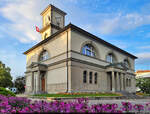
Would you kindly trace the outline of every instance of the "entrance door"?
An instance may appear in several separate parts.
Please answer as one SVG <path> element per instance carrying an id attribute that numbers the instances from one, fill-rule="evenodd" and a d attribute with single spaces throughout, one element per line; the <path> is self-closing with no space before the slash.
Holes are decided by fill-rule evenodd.
<path id="1" fill-rule="evenodd" d="M 45 77 L 43 75 L 41 79 L 42 85 L 42 91 L 45 92 Z"/>

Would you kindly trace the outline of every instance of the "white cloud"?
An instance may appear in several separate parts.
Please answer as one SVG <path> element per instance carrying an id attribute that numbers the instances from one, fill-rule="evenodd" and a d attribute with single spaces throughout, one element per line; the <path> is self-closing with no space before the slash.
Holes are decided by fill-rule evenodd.
<path id="1" fill-rule="evenodd" d="M 75 4 L 80 0 L 65 0 L 62 4 L 61 0 L 52 0 L 48 1 L 36 0 L 25 0 L 20 2 L 20 0 L 16 0 L 10 1 L 12 0 L 7 0 L 3 7 L 0 8 L 0 13 L 6 18 L 10 21 L 10 23 L 0 24 L 3 28 L 5 32 L 6 33 L 16 38 L 20 41 L 24 43 L 37 42 L 41 39 L 41 35 L 35 31 L 35 25 L 38 25 L 39 27 L 43 26 L 41 25 L 42 20 L 40 14 L 43 9 L 50 3 L 56 4 L 56 6 L 66 10 L 68 14 L 69 20 L 69 21 L 73 21 L 75 17 L 75 22 L 79 21 L 79 25 L 85 26 L 85 28 L 89 31 L 94 31 L 99 32 L 102 34 L 112 34 L 118 32 L 118 33 L 122 31 L 133 29 L 139 26 L 141 26 L 145 24 L 150 24 L 150 15 L 147 14 L 133 13 L 124 14 L 120 13 L 96 13 L 92 14 L 92 13 L 86 11 L 82 11 L 82 9 L 75 6 L 71 4 L 67 9 L 65 6 L 67 2 Z M 81 20 L 86 20 L 88 17 L 89 21 L 84 21 L 87 23 L 85 23 Z M 80 15 L 80 18 L 77 17 Z M 0 31 L 1 33 L 1 28 Z"/>
<path id="2" fill-rule="evenodd" d="M 129 13 L 124 15 L 120 13 L 112 15 L 111 14 L 111 18 L 110 16 L 106 18 L 102 18 L 104 19 L 100 22 L 100 27 L 99 29 L 101 33 L 106 34 L 118 33 L 122 31 L 130 30 L 135 28 L 146 24 L 150 24 L 150 15 L 146 15 L 137 13 Z"/>
<path id="3" fill-rule="evenodd" d="M 20 56 L 23 54 L 21 53 L 19 53 L 15 50 L 16 49 L 10 46 L 9 49 L 9 51 L 3 50 L 1 47 L 0 52 L 1 57 L 0 55 L 0 61 L 1 61 L 7 66 L 11 68 L 11 74 L 13 77 L 14 78 L 17 76 L 24 75 L 25 69 L 25 63 L 26 63 L 24 59 L 26 58 L 24 56 Z"/>
<path id="4" fill-rule="evenodd" d="M 2 15 L 4 17 L 11 22 L 7 23 L 0 23 L 0 32 L 4 34 L 4 33 L 16 38 L 23 43 L 38 42 L 41 40 L 41 35 L 35 31 L 35 25 L 39 26 L 40 29 L 42 26 L 42 18 L 40 15 L 41 12 L 50 4 L 55 4 L 57 8 L 58 6 L 66 8 L 65 7 L 65 3 L 69 2 L 71 3 L 75 3 L 78 1 L 76 0 L 65 0 L 62 4 L 62 1 L 60 0 L 39 0 L 23 0 L 25 1 L 16 0 L 10 1 L 12 0 L 5 0 L 7 1 L 2 0 L 3 3 L 6 3 L 2 6 L 4 7 L 0 7 L 0 12 Z"/>
<path id="5" fill-rule="evenodd" d="M 42 25 L 40 24 L 41 20 L 41 16 L 39 15 L 42 10 L 41 9 L 39 3 L 41 2 L 37 2 L 40 0 L 28 0 L 24 1 L 20 1 L 22 2 L 17 1 L 9 2 L 2 7 L 0 8 L 0 12 L 2 15 L 4 17 L 10 21 L 9 23 L 5 23 L 1 24 L 1 30 L 3 29 L 4 30 L 0 32 L 2 32 L 11 36 L 16 38 L 20 41 L 24 43 L 26 43 L 38 41 L 40 40 L 40 34 L 35 31 L 35 25 Z"/>
<path id="6" fill-rule="evenodd" d="M 135 55 L 142 59 L 150 59 L 150 52 L 143 52 L 142 53 L 138 53 Z"/>
<path id="7" fill-rule="evenodd" d="M 120 48 L 125 49 L 131 44 L 129 44 L 120 40 L 110 40 L 109 42 L 114 45 Z"/>
<path id="8" fill-rule="evenodd" d="M 144 64 L 142 65 L 146 64 L 150 64 L 150 52 L 143 52 L 135 54 L 138 58 L 136 61 L 137 64 Z"/>
<path id="9" fill-rule="evenodd" d="M 138 47 L 141 49 L 150 49 L 150 46 L 140 46 L 142 47 Z"/>
<path id="10" fill-rule="evenodd" d="M 100 32 L 104 34 L 109 34 L 113 32 L 114 30 L 115 32 L 115 29 L 119 27 L 118 25 L 119 19 L 120 18 L 116 17 L 112 19 L 104 19 L 102 23 L 101 21 L 100 30 Z"/>

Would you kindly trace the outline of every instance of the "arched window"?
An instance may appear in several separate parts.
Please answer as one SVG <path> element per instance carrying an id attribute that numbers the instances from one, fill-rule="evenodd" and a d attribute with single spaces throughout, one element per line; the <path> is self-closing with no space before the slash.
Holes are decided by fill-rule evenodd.
<path id="1" fill-rule="evenodd" d="M 90 72 L 89 75 L 89 82 L 91 85 L 92 81 L 92 72 Z"/>
<path id="2" fill-rule="evenodd" d="M 86 83 L 87 81 L 87 71 L 84 71 L 83 74 L 83 83 Z"/>
<path id="3" fill-rule="evenodd" d="M 90 44 L 86 44 L 82 49 L 82 54 L 89 56 L 95 57 L 96 55 L 96 53 L 94 47 Z"/>
<path id="4" fill-rule="evenodd" d="M 106 57 L 106 61 L 110 63 L 114 63 L 116 60 L 113 54 L 111 53 L 109 53 Z"/>
<path id="5" fill-rule="evenodd" d="M 95 84 L 97 84 L 97 73 L 95 73 Z"/>
<path id="6" fill-rule="evenodd" d="M 49 55 L 47 51 L 45 50 L 40 54 L 39 61 L 43 61 L 49 59 Z"/>
<path id="7" fill-rule="evenodd" d="M 128 68 L 129 68 L 129 62 L 126 58 L 124 61 L 125 66 Z"/>

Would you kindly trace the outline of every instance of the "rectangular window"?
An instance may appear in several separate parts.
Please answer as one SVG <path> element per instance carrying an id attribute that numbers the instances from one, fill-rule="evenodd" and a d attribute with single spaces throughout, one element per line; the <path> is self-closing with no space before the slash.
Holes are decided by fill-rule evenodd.
<path id="1" fill-rule="evenodd" d="M 92 81 L 92 72 L 90 72 L 89 75 L 89 82 L 91 85 Z"/>
<path id="2" fill-rule="evenodd" d="M 87 71 L 84 71 L 83 74 L 83 83 L 86 83 L 87 81 L 86 76 L 87 78 L 86 74 L 87 76 Z"/>
<path id="3" fill-rule="evenodd" d="M 95 73 L 95 84 L 97 84 L 97 73 Z"/>
<path id="4" fill-rule="evenodd" d="M 112 55 L 110 53 L 108 56 L 107 54 L 106 61 L 112 63 L 113 62 L 112 59 Z"/>

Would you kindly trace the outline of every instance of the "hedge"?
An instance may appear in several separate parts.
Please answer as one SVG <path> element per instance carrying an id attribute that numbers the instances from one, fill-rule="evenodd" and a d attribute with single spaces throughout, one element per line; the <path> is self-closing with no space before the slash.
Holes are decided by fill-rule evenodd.
<path id="1" fill-rule="evenodd" d="M 6 88 L 0 87 L 0 95 L 9 96 L 16 96 L 14 93 L 9 90 L 4 89 Z"/>

